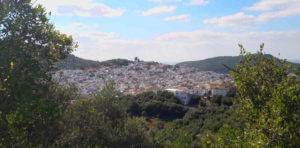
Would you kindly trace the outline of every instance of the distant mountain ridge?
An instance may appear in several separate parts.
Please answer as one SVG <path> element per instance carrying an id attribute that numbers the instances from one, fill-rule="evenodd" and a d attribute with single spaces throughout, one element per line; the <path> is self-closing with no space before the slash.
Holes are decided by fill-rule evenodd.
<path id="1" fill-rule="evenodd" d="M 219 73 L 229 73 L 229 69 L 227 68 L 233 68 L 238 64 L 239 64 L 242 58 L 241 56 L 222 56 L 218 57 L 210 58 L 207 59 L 195 61 L 188 61 L 179 63 L 174 66 L 179 66 L 192 67 L 197 69 L 201 71 L 211 71 Z M 69 70 L 82 69 L 96 68 L 105 67 L 116 67 L 127 66 L 135 61 L 131 61 L 126 59 L 114 59 L 100 62 L 98 61 L 88 60 L 77 57 L 73 55 L 70 55 L 65 59 L 56 64 L 57 69 L 65 69 Z M 266 56 L 270 58 L 274 56 L 267 54 Z M 290 63 L 295 67 L 296 65 L 300 65 L 295 63 Z M 226 65 L 227 67 L 223 66 Z"/>
<path id="2" fill-rule="evenodd" d="M 97 61 L 89 60 L 80 58 L 75 56 L 71 54 L 68 57 L 62 60 L 55 65 L 56 68 L 61 69 L 73 70 L 78 69 L 98 68 L 100 67 L 107 66 L 117 66 L 115 67 L 122 66 L 126 66 L 134 62 L 126 59 L 114 59 L 101 62 Z"/>
<path id="3" fill-rule="evenodd" d="M 219 73 L 229 73 L 229 68 L 232 69 L 238 64 L 239 64 L 242 59 L 242 57 L 240 56 L 219 56 L 221 57 L 216 57 L 202 60 L 196 61 L 192 61 L 182 62 L 175 65 L 182 66 L 193 67 L 198 69 L 202 71 L 213 71 Z M 289 62 L 292 66 L 293 68 L 300 64 L 298 64 Z M 269 55 L 271 54 L 266 54 L 266 57 L 271 58 L 275 56 Z M 226 65 L 227 67 L 223 66 Z"/>
<path id="4" fill-rule="evenodd" d="M 221 57 L 216 57 L 202 60 L 194 61 L 190 61 L 182 62 L 175 65 L 182 66 L 193 67 L 201 70 L 202 71 L 212 71 L 220 73 L 227 73 L 230 71 L 224 65 L 228 66 L 228 67 L 232 68 L 240 62 L 242 57 L 240 56 L 219 56 Z"/>

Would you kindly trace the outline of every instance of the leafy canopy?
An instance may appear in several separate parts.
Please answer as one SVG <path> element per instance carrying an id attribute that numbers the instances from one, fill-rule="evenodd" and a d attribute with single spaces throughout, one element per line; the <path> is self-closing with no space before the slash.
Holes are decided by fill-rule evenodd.
<path id="1" fill-rule="evenodd" d="M 203 143 L 208 144 L 216 143 L 220 145 L 243 146 L 267 146 L 294 147 L 299 145 L 300 133 L 300 85 L 299 81 L 293 77 L 288 76 L 290 67 L 290 65 L 284 60 L 279 61 L 273 58 L 269 58 L 264 55 L 263 49 L 264 45 L 261 45 L 260 50 L 255 54 L 247 53 L 245 49 L 240 45 L 243 58 L 241 62 L 231 74 L 235 81 L 238 95 L 235 114 L 235 118 L 239 119 L 243 126 L 224 125 L 220 131 L 214 136 L 208 134 Z"/>
<path id="2" fill-rule="evenodd" d="M 109 82 L 93 99 L 86 99 L 86 98 L 78 100 L 73 104 L 69 106 L 63 117 L 64 128 L 63 133 L 59 139 L 58 143 L 60 146 L 75 147 L 121 147 L 145 147 L 149 144 L 134 119 L 128 118 L 124 104 L 120 97 L 120 94 L 116 90 L 113 83 Z"/>
<path id="3" fill-rule="evenodd" d="M 44 8 L 40 6 L 33 6 L 30 0 L 0 0 L 0 113 L 1 123 L 0 142 L 8 146 L 17 147 L 21 145 L 46 145 L 51 142 L 51 135 L 54 130 L 50 130 L 56 119 L 59 109 L 60 100 L 52 95 L 51 90 L 52 83 L 50 73 L 53 68 L 53 63 L 63 58 L 73 50 L 76 46 L 73 42 L 72 38 L 55 30 L 54 26 L 50 23 Z"/>

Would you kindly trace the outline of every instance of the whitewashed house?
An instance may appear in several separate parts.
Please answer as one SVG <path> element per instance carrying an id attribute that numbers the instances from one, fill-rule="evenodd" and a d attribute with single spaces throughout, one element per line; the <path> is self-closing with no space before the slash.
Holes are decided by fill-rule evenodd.
<path id="1" fill-rule="evenodd" d="M 210 95 L 211 97 L 216 96 L 220 96 L 224 97 L 227 96 L 228 92 L 228 90 L 224 89 L 211 89 L 211 94 Z"/>
<path id="2" fill-rule="evenodd" d="M 164 89 L 167 91 L 173 93 L 178 100 L 184 105 L 189 105 L 192 99 L 192 95 L 186 92 L 176 89 Z"/>

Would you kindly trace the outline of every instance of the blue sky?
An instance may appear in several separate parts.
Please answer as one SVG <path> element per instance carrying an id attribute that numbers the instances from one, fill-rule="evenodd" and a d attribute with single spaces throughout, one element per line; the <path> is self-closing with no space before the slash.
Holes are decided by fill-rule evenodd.
<path id="1" fill-rule="evenodd" d="M 188 0 L 37 0 L 37 4 L 42 4 L 46 9 L 52 13 L 51 20 L 60 31 L 72 35 L 80 47 L 73 53 L 79 57 L 101 61 L 116 58 L 123 58 L 132 59 L 137 56 L 145 60 L 151 60 L 169 63 L 190 60 L 198 60 L 216 56 L 238 55 L 239 51 L 237 44 L 242 43 L 250 51 L 255 51 L 263 41 L 266 45 L 266 52 L 283 58 L 292 59 L 300 59 L 300 0 Z"/>

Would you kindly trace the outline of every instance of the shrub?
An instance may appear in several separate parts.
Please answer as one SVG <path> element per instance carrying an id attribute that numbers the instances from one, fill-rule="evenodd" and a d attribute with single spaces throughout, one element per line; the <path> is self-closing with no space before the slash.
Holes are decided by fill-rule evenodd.
<path id="1" fill-rule="evenodd" d="M 65 113 L 63 121 L 64 125 L 64 129 L 63 133 L 57 143 L 59 146 L 76 147 L 95 147 L 99 146 L 104 147 L 144 147 L 149 145 L 143 133 L 138 127 L 127 115 L 119 94 L 114 88 L 113 84 L 110 83 L 96 95 L 95 98 L 87 99 L 81 99 L 75 102 L 75 104 L 71 105 Z"/>

